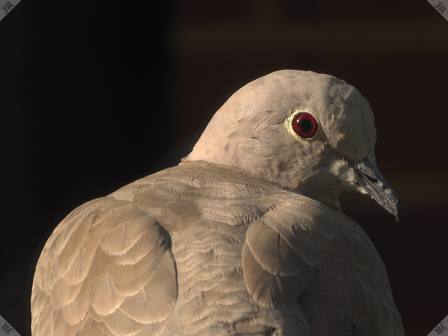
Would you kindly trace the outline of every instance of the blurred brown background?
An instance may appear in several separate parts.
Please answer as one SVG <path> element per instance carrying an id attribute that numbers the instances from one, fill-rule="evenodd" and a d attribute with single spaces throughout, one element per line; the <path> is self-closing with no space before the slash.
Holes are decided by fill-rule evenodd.
<path id="1" fill-rule="evenodd" d="M 128 182 L 164 167 L 176 164 L 190 149 L 213 113 L 231 93 L 248 81 L 275 70 L 285 68 L 308 69 L 337 76 L 356 86 L 369 100 L 375 112 L 378 132 L 377 155 L 380 167 L 397 192 L 401 203 L 399 224 L 372 201 L 357 195 L 347 195 L 343 201 L 345 211 L 362 225 L 375 243 L 387 266 L 398 306 L 401 312 L 407 335 L 424 336 L 448 313 L 447 229 L 448 185 L 447 126 L 448 22 L 424 0 L 362 2 L 350 0 L 337 2 L 318 0 L 167 1 L 155 4 L 133 4 L 116 1 L 76 2 L 36 1 L 24 0 L 0 24 L 0 89 L 2 172 L 2 230 L 0 234 L 0 312 L 22 335 L 29 335 L 29 301 L 33 270 L 43 244 L 53 228 L 72 208 L 89 199 L 103 195 Z"/>

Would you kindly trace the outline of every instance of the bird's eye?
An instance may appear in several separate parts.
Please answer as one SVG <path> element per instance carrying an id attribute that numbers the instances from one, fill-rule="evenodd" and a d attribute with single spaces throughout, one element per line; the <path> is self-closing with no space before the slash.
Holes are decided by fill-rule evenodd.
<path id="1" fill-rule="evenodd" d="M 293 117 L 292 122 L 292 128 L 296 134 L 303 138 L 311 138 L 317 133 L 318 129 L 318 122 L 312 114 L 305 112 L 301 112 Z"/>

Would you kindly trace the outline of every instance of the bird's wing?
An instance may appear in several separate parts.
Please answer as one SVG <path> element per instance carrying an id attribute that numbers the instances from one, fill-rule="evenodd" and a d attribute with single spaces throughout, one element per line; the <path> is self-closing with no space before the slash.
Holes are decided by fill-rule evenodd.
<path id="1" fill-rule="evenodd" d="M 282 205 L 283 201 L 275 200 L 276 206 L 250 225 L 246 233 L 242 251 L 243 278 L 248 291 L 259 305 L 267 308 L 274 307 L 282 312 L 282 329 L 286 334 L 307 336 L 311 335 L 309 325 L 303 312 L 297 301 L 314 277 L 316 270 L 310 262 L 300 254 L 288 240 L 290 235 L 282 231 L 283 227 L 288 231 L 297 220 L 296 214 L 289 211 Z M 279 230 L 276 226 L 277 224 L 282 226 Z"/>
<path id="2" fill-rule="evenodd" d="M 146 212 L 129 202 L 117 200 L 111 197 L 104 197 L 89 202 L 74 210 L 58 225 L 47 242 L 38 261 L 34 278 L 31 304 L 32 312 L 32 336 L 75 335 L 79 336 L 96 335 L 155 335 L 163 329 L 174 307 L 177 296 L 177 283 L 175 263 L 170 248 L 170 237 L 163 227 Z"/>
<path id="3" fill-rule="evenodd" d="M 386 271 L 381 259 L 370 241 L 361 228 L 340 212 L 331 210 L 317 202 L 305 198 L 280 195 L 276 208 L 266 213 L 249 227 L 243 249 L 243 271 L 245 284 L 248 290 L 261 305 L 279 307 L 298 304 L 309 327 L 310 334 L 327 335 L 391 335 L 398 336 L 403 335 L 401 319 L 393 300 Z"/>

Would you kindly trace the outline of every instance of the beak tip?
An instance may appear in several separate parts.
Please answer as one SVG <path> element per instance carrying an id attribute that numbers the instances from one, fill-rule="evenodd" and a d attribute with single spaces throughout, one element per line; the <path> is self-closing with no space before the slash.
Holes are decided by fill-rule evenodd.
<path id="1" fill-rule="evenodd" d="M 392 201 L 387 202 L 387 203 L 376 200 L 381 206 L 384 209 L 389 213 L 395 217 L 396 222 L 399 222 L 399 216 L 398 207 L 396 202 L 390 202 Z"/>
<path id="2" fill-rule="evenodd" d="M 398 223 L 399 222 L 399 218 L 398 211 L 397 209 L 394 214 L 396 222 Z"/>
<path id="3" fill-rule="evenodd" d="M 398 201 L 397 197 L 395 193 L 392 189 L 389 188 L 385 190 L 385 196 L 384 203 L 379 202 L 388 212 L 394 216 L 397 223 L 399 222 L 399 218 Z"/>

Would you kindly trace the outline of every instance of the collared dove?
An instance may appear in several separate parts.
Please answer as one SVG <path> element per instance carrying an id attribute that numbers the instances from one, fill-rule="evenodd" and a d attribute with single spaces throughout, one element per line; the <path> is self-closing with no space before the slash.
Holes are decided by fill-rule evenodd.
<path id="1" fill-rule="evenodd" d="M 387 336 L 403 336 L 401 319 L 393 299 L 385 267 L 375 248 L 363 230 L 341 211 L 338 197 L 345 190 L 355 190 L 369 195 L 388 211 L 397 216 L 397 199 L 376 166 L 374 152 L 376 136 L 372 111 L 368 103 L 354 87 L 332 76 L 307 71 L 283 70 L 267 75 L 247 84 L 232 95 L 213 117 L 190 154 L 178 165 L 140 179 L 106 196 L 87 202 L 70 213 L 56 228 L 45 245 L 37 265 L 32 290 L 32 331 L 34 336 L 138 335 L 185 336 L 208 335 Z"/>

